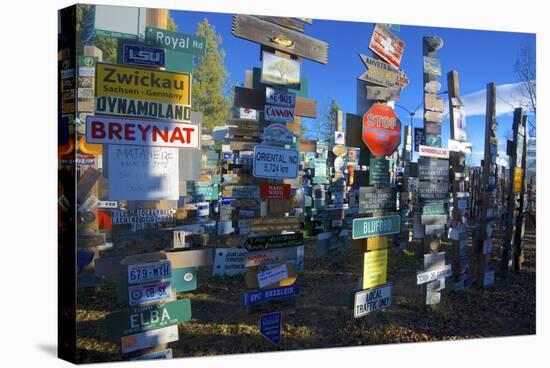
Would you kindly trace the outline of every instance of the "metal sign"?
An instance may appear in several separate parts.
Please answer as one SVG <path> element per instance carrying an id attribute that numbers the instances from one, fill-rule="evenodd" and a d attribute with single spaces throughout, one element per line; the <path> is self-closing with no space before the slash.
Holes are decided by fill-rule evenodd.
<path id="1" fill-rule="evenodd" d="M 242 246 L 249 251 L 256 251 L 260 250 L 282 248 L 291 247 L 295 247 L 303 245 L 303 235 L 300 231 L 299 233 L 282 234 L 266 235 L 260 235 L 250 236 L 246 238 Z"/>
<path id="2" fill-rule="evenodd" d="M 389 166 L 389 162 L 384 159 L 377 159 L 373 157 L 370 159 L 369 174 L 369 185 L 389 185 L 390 179 Z"/>
<path id="3" fill-rule="evenodd" d="M 171 283 L 167 281 L 163 281 L 163 282 L 147 284 L 143 284 L 131 286 L 128 287 L 128 297 L 129 305 L 133 306 L 153 302 L 157 302 L 163 300 L 172 298 L 172 290 Z"/>
<path id="4" fill-rule="evenodd" d="M 157 121 L 138 119 L 132 119 L 112 118 L 100 116 L 87 116 L 86 121 L 86 140 L 88 143 L 101 144 L 107 144 L 160 147 L 168 148 L 191 149 L 200 149 L 200 145 L 201 129 L 199 124 L 168 121 Z"/>
<path id="5" fill-rule="evenodd" d="M 436 270 L 431 270 L 423 272 L 418 273 L 417 276 L 417 285 L 423 284 L 429 282 L 439 279 L 449 277 L 452 275 L 452 266 L 449 264 L 444 266 L 444 268 Z"/>
<path id="6" fill-rule="evenodd" d="M 371 251 L 364 253 L 363 284 L 363 289 L 366 289 L 378 286 L 386 283 L 387 275 L 387 260 L 388 252 L 387 248 L 382 250 L 377 250 Z"/>
<path id="7" fill-rule="evenodd" d="M 122 45 L 122 63 L 126 64 L 142 66 L 165 67 L 165 53 L 164 49 L 149 46 L 133 44 L 126 44 L 126 43 Z"/>
<path id="8" fill-rule="evenodd" d="M 379 85 L 384 87 L 397 88 L 401 89 L 407 86 L 409 82 L 409 80 L 405 73 L 401 70 L 397 70 L 389 64 L 379 60 L 360 54 L 361 59 L 367 68 L 368 70 L 362 74 L 359 78 L 361 80 Z"/>
<path id="9" fill-rule="evenodd" d="M 289 277 L 289 273 L 288 269 L 287 264 L 282 264 L 272 268 L 266 271 L 257 273 L 257 276 L 256 276 L 259 288 L 264 288 L 271 285 L 275 284 L 288 278 Z"/>
<path id="10" fill-rule="evenodd" d="M 128 265 L 128 284 L 136 284 L 155 281 L 159 281 L 166 278 L 170 278 L 172 274 L 171 271 L 171 266 L 169 261 L 164 260 L 158 262 L 142 264 L 134 264 Z"/>
<path id="11" fill-rule="evenodd" d="M 454 136 L 455 140 L 461 142 L 465 142 L 467 139 L 467 135 L 466 116 L 465 112 L 462 108 L 453 107 L 453 115 L 454 119 L 453 120 Z"/>
<path id="12" fill-rule="evenodd" d="M 278 344 L 281 342 L 281 338 L 282 322 L 283 316 L 282 312 L 275 312 L 267 314 L 262 314 L 260 317 L 260 334 L 266 338 L 274 344 Z"/>
<path id="13" fill-rule="evenodd" d="M 359 189 L 359 204 L 358 213 L 370 213 L 378 211 L 396 211 L 396 191 L 391 188 L 361 187 Z"/>
<path id="14" fill-rule="evenodd" d="M 290 107 L 295 107 L 296 101 L 296 94 L 280 89 L 266 86 L 266 104 L 270 104 L 274 105 Z"/>
<path id="15" fill-rule="evenodd" d="M 262 143 L 277 144 L 283 145 L 290 144 L 294 143 L 294 133 L 287 128 L 285 124 L 273 123 L 264 128 L 262 135 L 261 134 Z"/>
<path id="16" fill-rule="evenodd" d="M 243 297 L 243 305 L 253 305 L 266 302 L 270 300 L 285 298 L 298 295 L 299 291 L 299 286 L 295 284 L 290 286 L 272 288 L 260 291 L 246 292 Z"/>
<path id="17" fill-rule="evenodd" d="M 296 150 L 256 145 L 254 150 L 253 173 L 254 177 L 267 178 L 296 178 L 298 174 L 299 153 Z"/>
<path id="18" fill-rule="evenodd" d="M 392 65 L 396 68 L 399 68 L 405 45 L 406 44 L 384 26 L 380 24 L 376 24 L 369 45 L 369 49 L 370 49 L 383 59 Z"/>
<path id="19" fill-rule="evenodd" d="M 261 82 L 267 84 L 274 84 L 286 86 L 298 86 L 300 82 L 301 63 L 296 60 L 286 58 L 264 51 L 262 54 L 262 59 Z"/>
<path id="20" fill-rule="evenodd" d="M 253 218 L 250 224 L 251 231 L 256 232 L 260 232 L 281 231 L 283 230 L 296 231 L 300 229 L 300 225 L 301 223 L 300 218 L 296 217 L 268 218 L 268 217 Z"/>
<path id="21" fill-rule="evenodd" d="M 289 199 L 291 192 L 291 184 L 281 184 L 264 182 L 260 184 L 260 197 L 263 199 Z"/>
<path id="22" fill-rule="evenodd" d="M 362 134 L 363 141 L 374 155 L 382 155 L 389 156 L 394 152 L 401 142 L 401 124 L 397 116 L 391 106 L 375 104 L 363 115 Z"/>
<path id="23" fill-rule="evenodd" d="M 153 27 L 146 27 L 145 36 L 145 40 L 147 43 L 167 49 L 195 55 L 204 55 L 206 52 L 206 39 L 203 37 L 170 31 Z"/>
<path id="24" fill-rule="evenodd" d="M 216 248 L 213 269 L 213 276 L 230 276 L 241 275 L 246 273 L 245 260 L 247 252 L 245 249 L 233 248 Z"/>
<path id="25" fill-rule="evenodd" d="M 264 110 L 264 119 L 267 121 L 278 122 L 282 123 L 293 122 L 295 113 L 294 108 L 282 106 L 270 105 L 266 104 Z"/>
<path id="26" fill-rule="evenodd" d="M 239 118 L 241 119 L 255 121 L 258 119 L 257 110 L 249 108 L 244 107 L 240 107 L 239 110 Z"/>
<path id="27" fill-rule="evenodd" d="M 418 176 L 420 180 L 427 180 L 449 182 L 449 160 L 434 160 L 427 157 L 419 157 L 417 163 L 418 172 Z"/>
<path id="28" fill-rule="evenodd" d="M 179 340 L 178 330 L 178 326 L 176 325 L 171 326 L 130 335 L 124 336 L 121 339 L 122 353 L 125 354 L 138 350 L 148 348 L 153 346 L 165 344 Z"/>
<path id="29" fill-rule="evenodd" d="M 245 267 L 253 267 L 268 264 L 279 263 L 294 260 L 297 258 L 298 252 L 298 248 L 300 245 L 297 247 L 280 247 L 276 249 L 270 249 L 258 250 L 248 253 L 245 258 Z"/>
<path id="30" fill-rule="evenodd" d="M 444 200 L 449 198 L 449 188 L 448 183 L 445 182 L 436 184 L 431 182 L 419 181 L 418 184 L 418 190 L 420 199 L 426 201 L 435 201 Z"/>
<path id="31" fill-rule="evenodd" d="M 426 145 L 420 145 L 419 148 L 419 152 L 420 156 L 424 156 L 438 158 L 448 159 L 449 157 L 449 149 L 438 147 L 434 147 Z"/>
<path id="32" fill-rule="evenodd" d="M 393 216 L 389 216 L 365 218 L 357 218 L 353 220 L 352 227 L 352 239 L 360 239 L 374 236 L 378 236 L 395 234 L 400 232 L 401 217 L 398 214 Z"/>
<path id="33" fill-rule="evenodd" d="M 368 314 L 391 306 L 392 302 L 391 292 L 393 286 L 389 283 L 382 286 L 360 291 L 355 293 L 354 304 L 354 318 L 362 317 Z"/>
<path id="34" fill-rule="evenodd" d="M 414 151 L 418 153 L 420 145 L 424 144 L 424 129 L 422 128 L 414 128 Z"/>

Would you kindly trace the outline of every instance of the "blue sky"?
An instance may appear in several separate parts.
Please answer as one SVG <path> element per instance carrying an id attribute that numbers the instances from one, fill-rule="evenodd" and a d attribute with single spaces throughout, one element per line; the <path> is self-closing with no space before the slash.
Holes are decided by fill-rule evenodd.
<path id="1" fill-rule="evenodd" d="M 426 35 L 439 35 L 444 41 L 444 47 L 437 53 L 442 65 L 443 75 L 440 79 L 443 91 L 447 90 L 446 73 L 453 69 L 459 72 L 460 95 L 465 98 L 469 141 L 474 145 L 472 159 L 477 163 L 482 156 L 484 129 L 485 89 L 488 82 L 497 83 L 497 120 L 499 124 L 500 151 L 505 151 L 504 132 L 511 129 L 512 123 L 511 107 L 504 100 L 515 102 L 521 98 L 518 93 L 513 67 L 521 47 L 527 46 L 535 50 L 535 34 L 411 26 L 402 25 L 399 32 L 395 32 L 406 44 L 401 66 L 411 82 L 401 93 L 401 100 L 397 102 L 412 110 L 422 101 L 422 37 Z M 314 20 L 313 24 L 305 26 L 306 34 L 329 43 L 329 63 L 324 65 L 305 59 L 302 64 L 302 74 L 309 79 L 309 97 L 321 103 L 335 99 L 345 112 L 356 113 L 356 78 L 366 70 L 359 57 L 359 52 L 372 57 L 368 44 L 375 24 L 343 21 Z M 185 33 L 195 33 L 197 23 L 207 18 L 221 36 L 227 56 L 225 61 L 232 85 L 243 82 L 244 70 L 261 66 L 259 59 L 259 45 L 249 41 L 234 37 L 231 33 L 232 14 L 179 11 L 172 11 L 171 15 L 178 25 L 178 31 Z M 449 136 L 449 123 L 445 118 L 442 128 L 442 144 L 446 147 Z M 409 123 L 409 115 L 403 110 L 396 107 L 396 112 L 404 125 Z M 417 114 L 413 125 L 422 127 L 421 114 Z M 314 126 L 315 122 L 307 123 Z"/>

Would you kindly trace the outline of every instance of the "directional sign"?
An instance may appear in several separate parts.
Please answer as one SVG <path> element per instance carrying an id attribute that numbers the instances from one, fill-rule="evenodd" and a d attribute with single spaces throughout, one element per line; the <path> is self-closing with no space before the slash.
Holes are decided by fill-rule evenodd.
<path id="1" fill-rule="evenodd" d="M 294 247 L 303 245 L 303 235 L 300 231 L 299 233 L 282 234 L 266 235 L 258 235 L 250 236 L 244 241 L 243 246 L 249 251 L 255 251 L 260 250 L 281 248 Z"/>
<path id="2" fill-rule="evenodd" d="M 364 316 L 372 312 L 389 307 L 392 303 L 391 293 L 392 289 L 392 285 L 389 283 L 382 286 L 360 291 L 356 292 L 354 300 L 354 317 L 357 318 Z"/>
<path id="3" fill-rule="evenodd" d="M 396 209 L 396 192 L 391 188 L 361 187 L 359 189 L 359 206 L 358 213 L 368 213 L 385 210 L 390 211 Z"/>
<path id="4" fill-rule="evenodd" d="M 253 174 L 255 177 L 266 178 L 296 178 L 298 174 L 298 170 L 299 156 L 296 150 L 256 145 L 254 149 Z"/>
<path id="5" fill-rule="evenodd" d="M 299 291 L 299 286 L 297 284 L 289 286 L 272 288 L 263 290 L 250 292 L 246 292 L 243 297 L 243 305 L 253 305 L 266 302 L 270 300 L 285 298 L 298 295 Z"/>
<path id="6" fill-rule="evenodd" d="M 266 338 L 274 344 L 280 344 L 281 340 L 282 320 L 283 316 L 282 312 L 273 312 L 275 313 L 263 314 L 260 317 L 260 334 Z"/>
<path id="7" fill-rule="evenodd" d="M 405 45 L 406 44 L 384 26 L 380 24 L 376 24 L 370 41 L 369 48 L 370 49 L 383 59 L 392 65 L 396 68 L 399 68 Z"/>
<path id="8" fill-rule="evenodd" d="M 127 310 L 110 314 L 106 318 L 106 325 L 107 335 L 112 338 L 119 338 L 122 336 L 151 330 L 177 324 L 191 319 L 191 304 L 189 299 L 180 299 L 175 301 L 134 308 Z"/>
<path id="9" fill-rule="evenodd" d="M 360 54 L 361 59 L 367 68 L 368 70 L 362 74 L 358 79 L 386 87 L 397 88 L 401 89 L 407 86 L 409 82 L 408 78 L 402 70 L 398 70 L 389 64 L 377 59 L 376 59 Z"/>
<path id="10" fill-rule="evenodd" d="M 388 235 L 395 234 L 400 232 L 401 217 L 398 214 L 393 216 L 389 216 L 365 218 L 357 218 L 353 220 L 352 227 L 352 239 L 360 239 L 375 236 Z"/>
<path id="11" fill-rule="evenodd" d="M 374 155 L 382 155 L 389 156 L 394 152 L 401 142 L 401 124 L 396 114 L 390 106 L 375 104 L 363 115 L 362 136 L 363 141 Z"/>
<path id="12" fill-rule="evenodd" d="M 206 39 L 203 37 L 181 33 L 153 27 L 146 27 L 145 39 L 146 43 L 167 49 L 180 52 L 196 55 L 204 55 L 206 52 Z"/>

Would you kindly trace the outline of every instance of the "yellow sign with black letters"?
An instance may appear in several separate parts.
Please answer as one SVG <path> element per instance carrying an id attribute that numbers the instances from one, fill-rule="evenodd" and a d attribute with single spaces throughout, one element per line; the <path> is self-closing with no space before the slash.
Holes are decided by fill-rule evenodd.
<path id="1" fill-rule="evenodd" d="M 179 73 L 155 70 L 143 68 L 124 66 L 113 64 L 98 63 L 96 66 L 96 97 L 113 96 L 145 101 L 156 101 L 170 104 L 187 105 L 191 105 L 191 75 L 187 73 Z"/>
<path id="2" fill-rule="evenodd" d="M 364 253 L 363 287 L 363 289 L 366 289 L 378 286 L 386 283 L 387 279 L 387 262 L 388 250 L 387 249 L 383 250 L 379 250 L 371 251 Z"/>

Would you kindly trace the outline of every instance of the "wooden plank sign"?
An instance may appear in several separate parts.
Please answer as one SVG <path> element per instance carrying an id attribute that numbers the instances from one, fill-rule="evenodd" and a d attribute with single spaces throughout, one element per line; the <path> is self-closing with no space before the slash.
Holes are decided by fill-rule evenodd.
<path id="1" fill-rule="evenodd" d="M 258 18 L 287 28 L 302 32 L 304 32 L 304 24 L 301 22 L 287 17 L 265 16 L 258 16 Z"/>
<path id="2" fill-rule="evenodd" d="M 291 247 L 295 247 L 303 245 L 303 234 L 301 233 L 280 234 L 268 235 L 253 235 L 246 238 L 243 245 L 248 251 L 253 251 L 271 249 L 284 248 Z"/>
<path id="3" fill-rule="evenodd" d="M 387 28 L 380 24 L 376 24 L 369 44 L 369 49 L 396 68 L 399 68 L 405 45 L 405 43 L 401 40 Z"/>
<path id="4" fill-rule="evenodd" d="M 381 211 L 396 211 L 396 192 L 392 188 L 360 187 L 359 190 L 359 206 L 358 213 L 369 213 Z"/>
<path id="5" fill-rule="evenodd" d="M 441 112 L 441 114 L 444 110 L 444 105 L 443 100 L 436 95 L 437 94 L 432 94 L 426 93 L 424 97 L 424 105 L 426 110 L 428 110 L 436 112 Z"/>
<path id="6" fill-rule="evenodd" d="M 324 64 L 328 64 L 328 44 L 324 42 L 275 24 L 247 15 L 236 15 L 233 17 L 232 30 L 232 34 L 237 37 L 245 39 L 285 52 L 308 59 Z"/>
<path id="7" fill-rule="evenodd" d="M 119 338 L 122 336 L 156 329 L 177 324 L 191 319 L 191 304 L 189 299 L 180 299 L 175 301 L 134 308 L 119 312 L 109 314 L 106 318 L 106 327 L 107 335 L 111 338 Z"/>
<path id="8" fill-rule="evenodd" d="M 398 70 L 383 61 L 360 54 L 361 59 L 367 68 L 367 71 L 360 76 L 359 79 L 368 82 L 376 84 L 384 87 L 388 87 L 393 89 L 397 89 L 397 95 L 399 95 L 399 90 L 407 86 L 409 82 L 408 78 L 402 70 Z M 367 93 L 369 93 L 370 85 L 367 89 Z M 371 99 L 368 95 L 366 99 Z"/>
<path id="9" fill-rule="evenodd" d="M 158 345 L 170 343 L 178 340 L 179 338 L 177 325 L 157 329 L 143 332 L 136 334 L 124 336 L 121 339 L 122 352 L 125 354 L 138 350 L 147 348 Z"/>
<path id="10" fill-rule="evenodd" d="M 367 86 L 366 91 L 367 99 L 377 101 L 388 101 L 392 100 L 396 101 L 400 99 L 400 90 L 395 88 L 378 87 L 372 86 Z"/>
<path id="11" fill-rule="evenodd" d="M 397 214 L 392 216 L 388 216 L 364 218 L 359 218 L 353 219 L 352 228 L 352 238 L 357 239 L 366 238 L 374 236 L 378 236 L 396 234 L 400 232 L 401 217 Z"/>
<path id="12" fill-rule="evenodd" d="M 378 287 L 356 292 L 354 299 L 354 318 L 359 318 L 371 313 L 391 306 L 392 302 L 391 294 L 392 286 L 389 282 L 388 284 Z"/>

